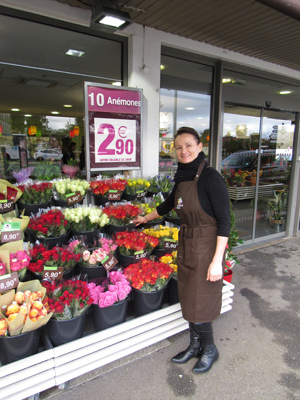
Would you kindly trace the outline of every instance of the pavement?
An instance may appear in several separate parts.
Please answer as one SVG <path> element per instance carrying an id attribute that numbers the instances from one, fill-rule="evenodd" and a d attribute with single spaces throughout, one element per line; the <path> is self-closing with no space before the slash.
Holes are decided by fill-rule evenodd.
<path id="1" fill-rule="evenodd" d="M 190 338 L 187 330 L 69 382 L 65 390 L 54 388 L 41 393 L 40 400 L 80 400 L 84 399 L 95 400 L 102 399 L 119 400 L 178 400 L 182 399 L 205 400 L 300 400 L 300 289 L 300 237 L 293 237 L 239 250 L 238 255 L 240 265 L 235 265 L 232 283 L 235 285 L 232 310 L 223 314 L 214 322 L 215 342 L 221 356 L 209 372 L 204 374 L 195 374 L 191 371 L 197 359 L 190 360 L 187 364 L 177 365 L 169 362 L 173 356 L 187 347 Z"/>

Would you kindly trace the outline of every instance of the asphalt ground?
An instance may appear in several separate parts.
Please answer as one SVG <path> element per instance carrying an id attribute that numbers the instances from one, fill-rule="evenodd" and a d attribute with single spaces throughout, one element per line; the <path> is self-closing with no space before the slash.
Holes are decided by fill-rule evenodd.
<path id="1" fill-rule="evenodd" d="M 50 389 L 40 394 L 40 399 L 65 400 L 99 399 L 122 400 L 175 400 L 179 399 L 206 400 L 260 400 L 264 399 L 281 400 L 300 400 L 300 315 L 299 311 L 300 301 L 300 238 L 294 237 L 242 250 L 238 254 L 240 265 L 235 266 L 232 282 L 235 286 L 233 299 L 232 310 L 222 315 L 214 322 L 215 342 L 221 356 L 209 372 L 204 374 L 194 374 L 191 370 L 197 359 L 190 360 L 187 364 L 177 365 L 170 362 L 171 357 L 187 347 L 189 340 L 188 330 L 175 335 L 156 344 L 69 382 L 65 390 Z"/>

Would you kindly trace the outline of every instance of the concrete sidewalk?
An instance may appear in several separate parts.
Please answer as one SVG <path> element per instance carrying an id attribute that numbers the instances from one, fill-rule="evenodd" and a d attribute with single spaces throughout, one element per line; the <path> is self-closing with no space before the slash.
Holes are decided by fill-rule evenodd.
<path id="1" fill-rule="evenodd" d="M 186 348 L 188 344 L 188 330 L 69 382 L 66 390 L 51 389 L 41 393 L 40 399 L 65 400 L 99 399 L 122 400 L 171 400 L 175 399 L 210 400 L 300 400 L 300 394 L 300 276 L 300 238 L 290 238 L 244 250 L 239 253 L 240 265 L 236 265 L 232 282 L 235 286 L 233 307 L 232 311 L 223 314 L 214 322 L 215 340 L 221 356 L 208 373 L 201 375 L 193 374 L 191 370 L 197 359 L 190 360 L 186 365 L 177 365 L 170 362 L 170 358 L 178 352 Z"/>

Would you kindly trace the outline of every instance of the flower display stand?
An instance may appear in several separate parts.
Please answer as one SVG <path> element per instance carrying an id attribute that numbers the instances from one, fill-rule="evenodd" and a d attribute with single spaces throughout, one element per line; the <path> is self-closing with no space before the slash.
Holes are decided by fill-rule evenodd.
<path id="1" fill-rule="evenodd" d="M 240 200 L 251 199 L 255 197 L 255 194 L 256 186 L 245 186 L 243 187 L 228 187 L 229 198 L 232 200 Z M 274 190 L 280 190 L 284 189 L 285 185 L 283 184 L 264 184 L 258 186 L 258 197 L 264 197 L 273 196 Z"/>
<path id="2" fill-rule="evenodd" d="M 81 338 L 52 349 L 48 339 L 44 337 L 48 345 L 42 352 L 19 361 L 0 367 L 0 378 L 1 400 L 21 400 L 27 397 L 34 396 L 40 392 L 55 386 L 63 388 L 65 383 L 84 374 L 131 354 L 185 330 L 188 328 L 188 322 L 183 319 L 179 302 L 171 306 L 166 306 L 159 310 L 140 317 L 128 320 L 122 324 L 94 333 L 89 334 Z M 221 314 L 230 311 L 231 307 L 234 286 L 224 281 Z"/>

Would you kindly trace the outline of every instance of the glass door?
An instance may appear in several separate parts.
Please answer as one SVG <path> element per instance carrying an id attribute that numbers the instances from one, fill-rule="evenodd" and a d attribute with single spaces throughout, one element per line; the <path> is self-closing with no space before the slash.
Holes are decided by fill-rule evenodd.
<path id="1" fill-rule="evenodd" d="M 247 107 L 231 104 L 225 104 L 223 132 L 222 165 L 222 174 L 226 182 L 236 218 L 236 227 L 239 232 L 240 238 L 247 241 L 285 231 L 286 214 L 293 146 L 295 114 L 258 108 Z"/>

